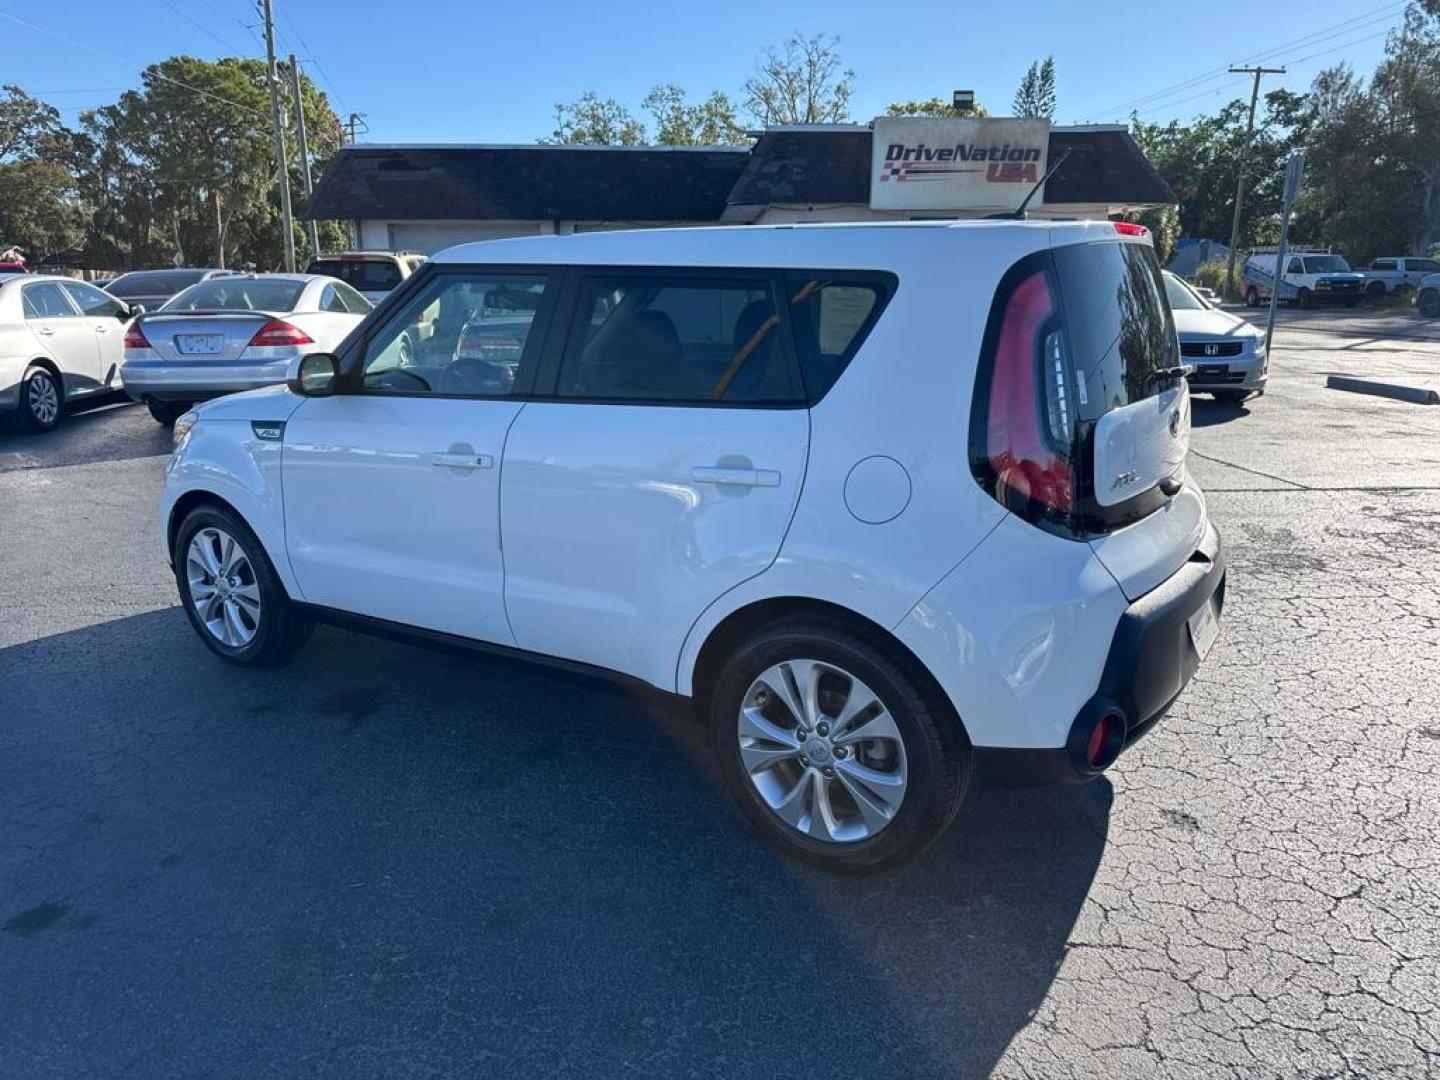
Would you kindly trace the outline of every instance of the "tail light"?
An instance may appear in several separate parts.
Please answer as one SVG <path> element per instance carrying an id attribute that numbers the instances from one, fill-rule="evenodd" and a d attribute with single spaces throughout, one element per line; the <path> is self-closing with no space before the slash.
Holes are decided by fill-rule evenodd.
<path id="1" fill-rule="evenodd" d="M 985 409 L 976 415 L 984 441 L 972 456 L 978 478 L 998 501 L 1027 518 L 1069 516 L 1076 503 L 1076 479 L 1072 462 L 1077 421 L 1067 345 L 1049 275 L 1042 269 L 1021 278 L 1005 296 L 997 332 L 993 324 L 986 341 L 989 350 L 988 385 L 978 385 L 976 403 Z"/>
<path id="2" fill-rule="evenodd" d="M 301 329 L 283 320 L 271 319 L 258 330 L 249 342 L 249 346 L 259 347 L 266 346 L 300 346 L 314 344 L 313 339 Z"/>
<path id="3" fill-rule="evenodd" d="M 123 340 L 123 349 L 147 349 L 152 348 L 138 321 L 132 321 L 126 330 Z"/>

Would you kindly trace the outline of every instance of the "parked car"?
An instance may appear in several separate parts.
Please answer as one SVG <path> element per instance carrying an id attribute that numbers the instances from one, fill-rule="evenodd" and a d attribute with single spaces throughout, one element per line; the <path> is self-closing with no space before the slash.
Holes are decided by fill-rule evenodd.
<path id="1" fill-rule="evenodd" d="M 60 420 L 67 404 L 98 393 L 119 388 L 116 379 L 122 356 L 122 340 L 131 311 L 125 303 L 88 284 L 59 276 L 22 274 L 0 277 L 0 413 L 17 413 L 21 422 L 34 431 L 51 430 Z"/>
<path id="2" fill-rule="evenodd" d="M 121 376 L 129 397 L 146 403 L 154 419 L 169 425 L 196 402 L 227 393 L 284 382 L 289 362 L 298 355 L 334 350 L 371 310 L 371 303 L 343 282 L 317 275 L 268 274 L 215 277 L 185 289 L 155 313 L 142 315 L 126 331 Z"/>
<path id="3" fill-rule="evenodd" d="M 23 263 L 12 261 L 0 261 L 0 279 L 12 276 L 23 275 L 29 273 L 28 269 Z"/>
<path id="4" fill-rule="evenodd" d="M 186 613 L 205 646 L 237 665 L 272 663 L 297 650 L 320 619 L 598 672 L 688 700 L 702 717 L 727 788 L 759 831 L 786 851 L 827 867 L 856 870 L 895 864 L 933 840 L 958 812 L 973 769 L 1013 783 L 1093 779 L 1160 718 L 1217 638 L 1226 562 L 1200 490 L 1185 469 L 1191 409 L 1173 321 L 1148 232 L 1128 223 L 932 223 L 614 232 L 461 245 L 439 255 L 337 352 L 295 360 L 288 384 L 213 401 L 180 418 L 158 515 Z M 520 353 L 513 380 L 494 381 L 485 355 L 402 359 L 398 345 L 432 306 L 458 294 L 539 296 L 506 316 Z"/>
<path id="5" fill-rule="evenodd" d="M 1342 256 L 1326 251 L 1289 248 L 1285 257 L 1285 265 L 1278 293 L 1278 300 L 1292 303 L 1304 310 L 1319 304 L 1342 304 L 1353 308 L 1365 294 L 1365 275 L 1353 271 Z M 1247 306 L 1256 307 L 1269 300 L 1275 266 L 1276 248 L 1256 248 L 1247 261 L 1243 271 L 1244 297 Z"/>
<path id="6" fill-rule="evenodd" d="M 1440 273 L 1435 273 L 1422 279 L 1417 290 L 1416 303 L 1419 313 L 1428 318 L 1440 317 Z"/>
<path id="7" fill-rule="evenodd" d="M 1192 367 L 1188 380 L 1191 391 L 1206 391 L 1219 401 L 1239 403 L 1251 394 L 1264 394 L 1268 376 L 1264 334 L 1252 324 L 1215 306 L 1181 278 L 1167 271 L 1162 271 L 1166 291 L 1178 334 L 1182 360 Z"/>
<path id="8" fill-rule="evenodd" d="M 425 263 L 426 256 L 417 252 L 366 251 L 362 250 L 320 255 L 310 261 L 306 273 L 327 275 L 342 280 L 360 292 L 373 303 L 377 303 Z"/>
<path id="9" fill-rule="evenodd" d="M 1426 275 L 1440 273 L 1440 262 L 1433 258 L 1422 258 L 1403 256 L 1376 258 L 1365 272 L 1367 295 L 1373 298 L 1390 294 L 1405 295 L 1415 290 Z"/>
<path id="10" fill-rule="evenodd" d="M 214 268 L 194 268 L 134 271 L 123 274 L 112 280 L 105 286 L 105 290 L 133 307 L 139 305 L 146 311 L 155 311 L 165 304 L 170 298 L 194 284 L 217 277 L 234 275 L 236 271 Z"/>

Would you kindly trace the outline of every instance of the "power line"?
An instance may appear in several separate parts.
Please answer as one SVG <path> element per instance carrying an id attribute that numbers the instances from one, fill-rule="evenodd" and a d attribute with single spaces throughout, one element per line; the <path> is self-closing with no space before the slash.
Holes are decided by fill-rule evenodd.
<path id="1" fill-rule="evenodd" d="M 166 6 L 199 29 L 229 52 L 243 53 L 243 49 L 236 49 L 233 44 L 220 36 L 189 13 L 170 0 L 163 0 Z"/>
<path id="2" fill-rule="evenodd" d="M 128 67 L 136 67 L 133 62 L 98 49 L 55 32 L 28 22 L 6 12 L 0 11 L 0 17 L 26 28 L 53 38 L 66 44 Z M 208 98 L 234 106 L 248 113 L 264 117 L 263 111 L 170 77 L 152 69 L 150 73 L 153 78 L 176 85 Z"/>
<path id="3" fill-rule="evenodd" d="M 280 13 L 283 21 L 288 25 L 301 46 L 303 52 L 307 54 L 307 60 L 314 65 L 330 94 L 343 111 L 348 111 L 348 104 L 338 92 L 315 51 L 310 47 L 284 9 Z"/>

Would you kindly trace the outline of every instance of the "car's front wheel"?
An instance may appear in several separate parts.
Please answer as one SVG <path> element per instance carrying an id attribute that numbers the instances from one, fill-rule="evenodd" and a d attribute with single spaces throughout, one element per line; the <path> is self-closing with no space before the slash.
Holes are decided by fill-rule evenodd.
<path id="1" fill-rule="evenodd" d="M 1429 288 L 1421 292 L 1417 301 L 1418 310 L 1421 315 L 1428 318 L 1440 317 L 1440 289 Z"/>
<path id="2" fill-rule="evenodd" d="M 968 785 L 972 766 L 969 742 L 948 708 L 885 649 L 841 626 L 807 620 L 774 625 L 757 633 L 740 647 L 723 668 L 710 703 L 710 735 L 726 785 L 746 816 L 767 839 L 792 855 L 827 869 L 854 872 L 880 869 L 914 856 L 943 832 L 957 812 Z"/>
<path id="3" fill-rule="evenodd" d="M 1303 287 L 1299 289 L 1296 300 L 1300 309 L 1309 310 L 1313 308 L 1313 294 L 1310 289 Z"/>
<path id="4" fill-rule="evenodd" d="M 20 386 L 19 414 L 22 424 L 33 431 L 42 432 L 52 430 L 60 420 L 63 397 L 58 379 L 48 368 L 33 364 L 26 372 Z"/>
<path id="5" fill-rule="evenodd" d="M 299 649 L 309 638 L 314 623 L 289 598 L 258 538 L 238 515 L 218 504 L 205 504 L 191 511 L 180 524 L 172 556 L 177 584 L 185 611 L 201 640 L 224 660 L 243 665 L 262 665 L 281 661 Z"/>
<path id="6" fill-rule="evenodd" d="M 1245 304 L 1247 307 L 1254 308 L 1258 307 L 1260 303 L 1260 298 L 1257 289 L 1252 286 L 1245 291 Z"/>

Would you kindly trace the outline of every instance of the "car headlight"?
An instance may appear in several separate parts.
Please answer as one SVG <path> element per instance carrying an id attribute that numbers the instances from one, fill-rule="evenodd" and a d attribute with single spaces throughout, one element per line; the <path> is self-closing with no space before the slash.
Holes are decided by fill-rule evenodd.
<path id="1" fill-rule="evenodd" d="M 172 435 L 174 448 L 178 451 L 187 440 L 192 429 L 198 420 L 198 412 L 190 410 L 178 417 L 175 422 Z"/>

